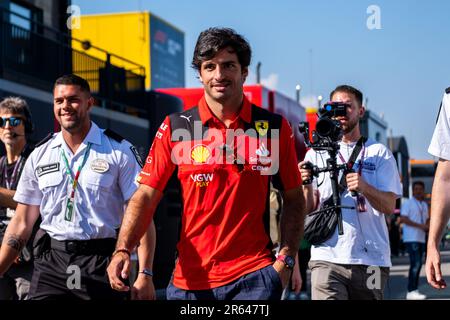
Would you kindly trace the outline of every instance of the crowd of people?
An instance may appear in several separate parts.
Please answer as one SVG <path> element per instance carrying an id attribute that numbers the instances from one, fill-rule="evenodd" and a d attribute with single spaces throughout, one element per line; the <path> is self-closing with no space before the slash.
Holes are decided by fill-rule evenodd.
<path id="1" fill-rule="evenodd" d="M 111 130 L 100 129 L 89 117 L 94 102 L 88 81 L 71 73 L 56 79 L 53 89 L 54 116 L 62 129 L 33 146 L 27 141 L 34 128 L 27 102 L 17 97 L 4 98 L 0 105 L 0 136 L 7 153 L 0 160 L 0 234 L 3 238 L 0 250 L 0 299 L 156 299 L 152 269 L 157 239 L 153 216 L 169 179 L 175 171 L 181 184 L 183 210 L 175 267 L 166 292 L 166 299 L 173 300 L 276 300 L 289 298 L 289 293 L 308 295 L 307 268 L 311 270 L 311 298 L 315 300 L 382 300 L 391 265 L 390 239 L 386 218 L 393 215 L 402 190 L 396 162 L 390 150 L 381 143 L 361 135 L 359 123 L 365 112 L 362 92 L 351 85 L 339 85 L 330 94 L 330 101 L 344 105 L 347 114 L 335 117 L 343 133 L 338 142 L 337 164 L 347 167 L 337 177 L 331 172 L 313 172 L 312 168 L 327 166 L 330 154 L 311 148 L 303 159 L 297 159 L 293 130 L 286 118 L 253 105 L 243 93 L 243 85 L 248 75 L 252 52 L 249 44 L 242 35 L 229 28 L 210 28 L 200 33 L 194 50 L 192 64 L 204 88 L 204 95 L 194 108 L 167 116 L 159 128 L 145 162 L 130 142 Z M 411 261 L 407 298 L 415 299 L 425 298 L 418 290 L 418 279 L 425 250 L 425 235 L 428 231 L 427 279 L 433 287 L 443 289 L 446 285 L 440 270 L 439 238 L 449 218 L 450 197 L 444 192 L 450 180 L 450 117 L 450 89 L 445 96 L 429 152 L 440 159 L 434 186 L 431 215 L 423 198 L 423 183 L 414 183 L 412 199 L 402 205 L 399 222 L 403 225 L 403 239 Z M 330 201 L 342 209 L 329 236 L 318 242 L 303 238 L 305 217 L 327 207 Z M 129 283 L 132 252 L 137 252 L 139 261 L 136 281 Z M 378 270 L 376 282 L 369 286 L 374 267 Z"/>

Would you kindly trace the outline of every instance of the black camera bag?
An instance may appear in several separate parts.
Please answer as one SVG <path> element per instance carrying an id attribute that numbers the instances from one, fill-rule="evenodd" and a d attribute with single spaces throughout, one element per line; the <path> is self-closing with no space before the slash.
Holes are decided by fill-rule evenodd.
<path id="1" fill-rule="evenodd" d="M 338 216 L 334 207 L 332 194 L 329 198 L 322 203 L 318 211 L 314 211 L 306 216 L 304 230 L 304 239 L 313 245 L 319 245 L 331 238 L 336 228 L 338 221 Z M 358 141 L 347 163 L 349 168 L 352 168 L 361 150 L 363 145 L 368 139 L 362 136 Z M 346 186 L 344 174 L 339 184 Z"/>

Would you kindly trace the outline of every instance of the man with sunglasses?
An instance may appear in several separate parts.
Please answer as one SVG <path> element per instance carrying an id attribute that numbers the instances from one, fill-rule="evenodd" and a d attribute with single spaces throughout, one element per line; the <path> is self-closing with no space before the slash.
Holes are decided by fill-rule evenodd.
<path id="1" fill-rule="evenodd" d="M 0 158 L 0 244 L 3 239 L 6 228 L 15 213 L 17 202 L 13 200 L 16 188 L 26 160 L 32 150 L 31 146 L 27 142 L 27 137 L 32 131 L 32 124 L 30 111 L 26 101 L 18 97 L 7 97 L 0 102 L 0 138 L 4 145 L 7 154 Z M 14 263 L 0 280 L 0 300 L 23 300 L 27 299 L 33 270 L 31 248 L 31 244 L 32 240 L 30 240 Z"/>
<path id="2" fill-rule="evenodd" d="M 115 255 L 108 269 L 111 285 L 118 290 L 124 290 L 119 275 L 126 273 L 131 251 L 151 220 L 168 180 L 177 167 L 182 189 L 184 206 L 176 266 L 166 293 L 167 298 L 173 300 L 202 300 L 206 299 L 227 300 L 242 299 L 279 300 L 293 268 L 303 225 L 303 198 L 300 192 L 300 176 L 296 168 L 296 158 L 293 135 L 290 126 L 284 118 L 251 104 L 243 94 L 243 85 L 247 77 L 251 56 L 251 49 L 246 40 L 232 29 L 224 28 L 211 28 L 202 32 L 198 39 L 192 64 L 204 87 L 204 97 L 198 102 L 198 107 L 167 117 L 158 130 L 145 165 L 139 177 L 140 187 L 130 201 L 120 233 Z M 280 253 L 276 259 L 272 254 L 269 227 L 269 192 L 271 179 L 282 193 L 285 209 L 281 216 L 281 236 Z"/>
<path id="3" fill-rule="evenodd" d="M 53 90 L 54 100 L 54 115 L 61 127 L 61 131 L 50 135 L 38 144 L 25 164 L 14 198 L 18 203 L 15 216 L 7 228 L 0 253 L 0 277 L 13 261 L 29 236 L 34 223 L 41 215 L 42 221 L 34 241 L 33 252 L 35 256 L 33 276 L 30 289 L 30 299 L 38 300 L 49 299 L 101 299 L 122 300 L 128 298 L 128 293 L 119 293 L 111 288 L 106 273 L 106 268 L 115 247 L 117 232 L 123 217 L 123 211 L 128 200 L 137 188 L 136 178 L 141 169 L 141 161 L 133 146 L 119 135 L 109 130 L 103 130 L 90 120 L 90 112 L 94 105 L 88 82 L 79 76 L 71 74 L 62 76 L 56 80 Z M 155 297 L 151 273 L 152 262 L 149 254 L 154 248 L 154 240 L 146 233 L 143 238 L 138 249 L 139 265 L 142 271 L 131 289 L 132 298 L 149 299 Z"/>

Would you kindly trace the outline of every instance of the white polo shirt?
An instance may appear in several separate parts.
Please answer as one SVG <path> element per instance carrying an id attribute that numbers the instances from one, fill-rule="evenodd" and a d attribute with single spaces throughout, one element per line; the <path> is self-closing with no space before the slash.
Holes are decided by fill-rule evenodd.
<path id="1" fill-rule="evenodd" d="M 435 129 L 429 146 L 428 151 L 433 156 L 447 160 L 450 160 L 450 88 L 447 88 L 442 100 L 442 102 Z"/>
<path id="2" fill-rule="evenodd" d="M 425 224 L 429 216 L 428 211 L 428 204 L 424 201 L 420 201 L 414 198 L 409 199 L 402 204 L 401 211 L 401 216 L 407 217 L 412 221 L 421 224 Z M 421 229 L 405 224 L 403 224 L 403 242 L 418 242 L 425 243 L 426 235 L 425 231 Z"/>
<path id="3" fill-rule="evenodd" d="M 353 264 L 391 267 L 389 237 L 384 214 L 374 209 L 366 198 L 367 212 L 360 212 L 350 209 L 342 209 L 343 227 L 344 235 L 338 235 L 338 227 L 330 239 L 320 245 L 311 247 L 311 260 L 322 260 L 340 264 Z M 365 181 L 380 191 L 392 192 L 401 197 L 402 189 L 395 159 L 390 151 L 383 145 L 371 139 L 368 139 L 356 160 L 353 168 L 357 173 L 361 164 L 362 154 L 364 154 L 361 174 Z M 314 178 L 313 186 L 319 191 L 320 204 L 332 196 L 331 181 L 328 172 L 319 174 L 319 178 Z M 317 152 L 311 149 L 307 153 L 304 159 L 320 167 L 324 167 L 329 156 L 327 152 Z M 349 144 L 340 142 L 340 152 L 345 162 L 347 162 L 357 142 Z M 349 191 L 345 190 L 341 195 L 341 206 L 357 207 L 356 201 Z M 337 160 L 338 164 L 344 163 L 338 155 Z"/>
<path id="4" fill-rule="evenodd" d="M 26 163 L 15 194 L 14 200 L 20 203 L 31 205 L 39 205 L 42 219 L 41 227 L 53 238 L 57 240 L 82 240 L 106 238 L 116 238 L 116 231 L 120 226 L 123 216 L 125 203 L 129 200 L 137 188 L 136 178 L 141 169 L 131 144 L 125 140 L 119 142 L 105 135 L 102 129 L 92 122 L 90 130 L 75 154 L 71 152 L 64 140 L 61 132 L 54 134 L 50 140 L 39 146 L 32 152 Z M 71 221 L 67 221 L 65 217 L 67 202 L 72 185 L 71 180 L 66 170 L 66 165 L 62 155 L 63 149 L 71 170 L 74 176 L 83 160 L 89 143 L 91 145 L 86 160 L 85 164 L 81 170 L 74 198 L 74 207 Z"/>

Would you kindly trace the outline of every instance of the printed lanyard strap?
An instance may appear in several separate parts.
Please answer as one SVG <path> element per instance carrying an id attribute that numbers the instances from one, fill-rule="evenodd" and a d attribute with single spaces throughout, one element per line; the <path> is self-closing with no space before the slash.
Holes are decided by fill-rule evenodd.
<path id="1" fill-rule="evenodd" d="M 5 178 L 6 187 L 11 190 L 11 188 L 16 178 L 17 173 L 19 168 L 22 161 L 22 157 L 21 155 L 17 161 L 16 161 L 11 177 L 8 177 L 7 161 L 5 156 L 4 176 Z"/>
<path id="2" fill-rule="evenodd" d="M 72 189 L 69 197 L 67 200 L 65 214 L 64 219 L 67 221 L 72 221 L 74 205 L 74 199 L 80 173 L 84 166 L 87 160 L 91 146 L 88 142 L 84 155 L 82 162 L 79 167 L 74 177 L 69 165 L 67 158 L 63 149 L 62 150 L 62 157 L 63 157 L 66 169 L 66 173 L 68 176 L 72 184 Z"/>
<path id="3" fill-rule="evenodd" d="M 77 186 L 80 173 L 84 166 L 87 160 L 91 146 L 91 142 L 90 144 L 89 142 L 84 153 L 84 156 L 82 162 L 78 168 L 77 172 L 76 173 L 74 177 L 73 174 L 70 168 L 69 163 L 65 154 L 64 150 L 62 148 L 62 155 L 65 165 L 66 169 L 66 173 L 68 176 L 72 185 L 72 191 L 70 197 L 72 200 L 74 197 L 75 191 Z"/>

